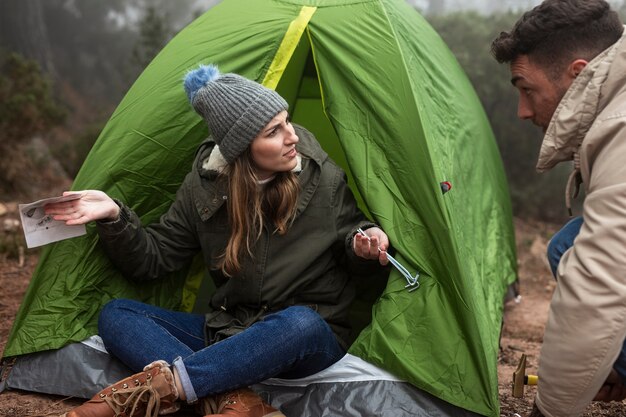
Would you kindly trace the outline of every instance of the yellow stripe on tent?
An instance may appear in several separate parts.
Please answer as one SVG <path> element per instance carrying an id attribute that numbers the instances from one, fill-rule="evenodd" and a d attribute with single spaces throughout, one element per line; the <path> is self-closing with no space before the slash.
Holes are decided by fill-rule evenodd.
<path id="1" fill-rule="evenodd" d="M 317 7 L 303 6 L 298 16 L 291 22 L 268 70 L 262 84 L 268 88 L 275 90 L 305 30 Z"/>

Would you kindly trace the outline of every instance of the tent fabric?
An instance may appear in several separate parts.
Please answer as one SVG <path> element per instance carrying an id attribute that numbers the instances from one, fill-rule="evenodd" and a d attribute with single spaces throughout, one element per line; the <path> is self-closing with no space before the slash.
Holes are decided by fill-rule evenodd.
<path id="1" fill-rule="evenodd" d="M 0 368 L 0 373 L 7 373 L 7 378 L 0 383 L 0 392 L 6 389 L 14 389 L 81 398 L 87 399 L 106 387 L 132 374 L 130 370 L 118 360 L 109 355 L 98 336 L 93 336 L 82 342 L 71 343 L 59 349 L 45 351 L 17 357 L 2 366 L 7 369 Z"/>
<path id="2" fill-rule="evenodd" d="M 287 416 L 316 417 L 361 417 L 365 416 L 390 417 L 471 417 L 479 415 L 451 405 L 407 383 L 388 381 L 361 381 L 342 384 L 332 383 L 312 384 L 306 387 L 294 387 L 290 389 L 266 385 L 258 385 L 253 387 L 259 394 L 268 399 Z"/>
<path id="3" fill-rule="evenodd" d="M 361 417 L 365 416 L 396 417 L 474 417 L 479 415 L 452 405 L 416 388 L 409 383 L 383 380 L 368 380 L 366 381 L 352 381 L 344 383 L 313 383 L 304 387 L 296 386 L 277 386 L 266 384 L 260 384 L 253 386 L 254 390 L 281 410 L 286 416 L 315 417 Z"/>
<path id="4" fill-rule="evenodd" d="M 339 362 L 324 370 L 308 377 L 299 379 L 269 379 L 252 387 L 259 393 L 270 400 L 273 405 L 280 407 L 281 411 L 287 415 L 306 417 L 332 417 L 340 415 L 344 417 L 380 416 L 387 417 L 413 417 L 417 416 L 440 417 L 448 416 L 469 417 L 477 415 L 445 402 L 421 390 L 385 371 L 351 354 L 347 354 Z"/>
<path id="5" fill-rule="evenodd" d="M 417 388 L 462 409 L 488 416 L 498 416 L 497 354 L 505 291 L 516 278 L 516 260 L 512 217 L 507 185 L 492 131 L 472 86 L 444 42 L 417 12 L 400 0 L 225 0 L 195 20 L 171 40 L 135 82 L 106 125 L 75 180 L 73 189 L 100 189 L 132 206 L 145 224 L 156 221 L 173 200 L 177 188 L 191 166 L 196 147 L 208 134 L 206 124 L 191 109 L 180 84 L 185 73 L 199 64 L 216 63 L 223 72 L 235 72 L 275 88 L 289 102 L 292 119 L 312 131 L 332 158 L 344 167 L 361 208 L 387 231 L 399 261 L 413 273 L 420 272 L 420 289 L 408 293 L 404 278 L 394 269 L 382 294 L 370 304 L 360 304 L 372 318 L 350 349 L 350 353 L 388 371 Z M 49 245 L 43 252 L 3 353 L 8 358 L 59 348 L 96 334 L 98 310 L 111 298 L 126 297 L 187 311 L 193 308 L 204 273 L 201 260 L 159 282 L 138 286 L 123 279 L 100 249 L 94 228 L 89 226 L 87 235 Z M 439 184 L 448 180 L 453 188 L 444 195 Z"/>
<path id="6" fill-rule="evenodd" d="M 439 417 L 472 417 L 477 415 L 447 403 L 421 390 L 383 370 L 348 353 L 336 364 L 309 377 L 297 379 L 269 379 L 251 387 L 273 405 L 289 416 L 312 417 L 359 417 L 373 415 L 384 417 L 414 417 L 418 416 Z M 99 336 L 93 336 L 85 341 L 71 344 L 57 350 L 42 352 L 22 357 L 14 364 L 8 378 L 1 383 L 0 391 L 6 388 L 26 390 L 81 398 L 90 398 L 102 389 L 127 376 L 131 373 L 121 362 L 108 354 Z M 60 366 L 69 366 L 62 372 L 49 372 L 48 362 Z"/>

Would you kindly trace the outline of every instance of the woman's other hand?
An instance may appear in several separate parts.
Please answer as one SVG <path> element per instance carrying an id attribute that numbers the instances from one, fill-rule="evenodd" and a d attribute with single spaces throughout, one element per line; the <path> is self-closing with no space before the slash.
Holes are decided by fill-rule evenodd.
<path id="1" fill-rule="evenodd" d="M 373 227 L 365 230 L 367 236 L 363 236 L 361 233 L 357 233 L 354 237 L 353 242 L 353 250 L 357 256 L 367 259 L 378 259 L 381 265 L 387 265 L 388 261 L 386 252 L 389 246 L 389 242 L 388 237 L 384 231 L 377 227 Z"/>

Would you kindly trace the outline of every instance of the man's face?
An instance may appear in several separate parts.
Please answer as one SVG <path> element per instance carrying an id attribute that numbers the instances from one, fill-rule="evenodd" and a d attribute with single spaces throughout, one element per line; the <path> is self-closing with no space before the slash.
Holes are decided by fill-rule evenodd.
<path id="1" fill-rule="evenodd" d="M 528 119 L 541 128 L 545 133 L 552 117 L 560 101 L 571 84 L 573 79 L 567 76 L 566 71 L 555 79 L 551 79 L 543 68 L 537 64 L 528 59 L 528 55 L 520 55 L 510 63 L 510 68 L 512 77 L 511 82 L 519 90 L 518 117 L 522 119 Z"/>

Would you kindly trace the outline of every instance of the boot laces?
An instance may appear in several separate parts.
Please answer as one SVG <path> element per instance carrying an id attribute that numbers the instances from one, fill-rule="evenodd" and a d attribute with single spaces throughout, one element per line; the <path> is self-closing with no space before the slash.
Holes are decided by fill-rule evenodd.
<path id="1" fill-rule="evenodd" d="M 148 417 L 157 417 L 160 406 L 160 397 L 155 389 L 149 385 L 142 386 L 124 389 L 121 389 L 111 395 L 106 397 L 105 400 L 110 407 L 114 411 L 116 415 L 126 412 L 130 409 L 128 416 L 135 417 L 135 412 L 139 410 L 145 402 L 146 409 L 143 416 Z"/>

